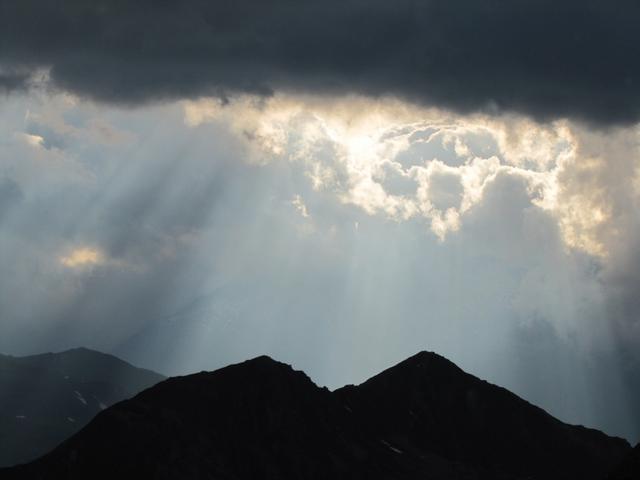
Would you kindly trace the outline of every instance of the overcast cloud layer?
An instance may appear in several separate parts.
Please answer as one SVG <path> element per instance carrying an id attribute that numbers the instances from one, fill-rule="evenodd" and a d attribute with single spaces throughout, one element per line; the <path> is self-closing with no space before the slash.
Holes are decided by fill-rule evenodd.
<path id="1" fill-rule="evenodd" d="M 309 92 L 351 92 L 374 95 L 387 94 L 460 111 L 515 111 L 545 119 L 572 117 L 600 124 L 635 122 L 640 117 L 640 44 L 636 28 L 640 22 L 640 4 L 636 1 L 556 0 L 427 0 L 423 1 L 333 0 L 318 2 L 293 0 L 173 1 L 86 1 L 4 0 L 0 1 L 0 91 L 27 87 L 48 74 L 56 87 L 106 102 L 133 103 L 208 95 L 226 96 L 238 91 L 265 94 L 282 90 Z"/>

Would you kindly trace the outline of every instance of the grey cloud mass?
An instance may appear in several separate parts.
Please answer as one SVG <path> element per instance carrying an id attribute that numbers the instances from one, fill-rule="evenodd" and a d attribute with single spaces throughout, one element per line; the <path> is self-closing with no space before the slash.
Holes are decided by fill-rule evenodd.
<path id="1" fill-rule="evenodd" d="M 548 0 L 427 0 L 423 1 L 335 0 L 320 2 L 286 0 L 182 1 L 85 1 L 7 0 L 0 1 L 0 65 L 26 73 L 49 69 L 54 86 L 106 102 L 133 104 L 163 99 L 217 95 L 224 97 L 238 91 L 265 94 L 278 90 L 389 95 L 462 111 L 516 111 L 541 119 L 571 117 L 602 125 L 634 122 L 640 118 L 640 44 L 636 28 L 640 22 L 640 4 L 635 1 L 570 0 L 561 2 Z M 27 77 L 0 74 L 0 91 L 24 87 Z"/>

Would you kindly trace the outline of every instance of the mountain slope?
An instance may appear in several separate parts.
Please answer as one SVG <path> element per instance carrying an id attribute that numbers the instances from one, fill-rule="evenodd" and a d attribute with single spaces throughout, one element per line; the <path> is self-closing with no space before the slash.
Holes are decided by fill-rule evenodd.
<path id="1" fill-rule="evenodd" d="M 0 478 L 13 479 L 147 478 L 160 479 L 316 479 L 506 479 L 599 478 L 631 449 L 624 440 L 612 438 L 596 431 L 566 425 L 505 390 L 468 375 L 440 356 L 423 352 L 356 387 L 351 386 L 332 392 L 316 386 L 305 374 L 264 356 L 210 373 L 202 373 L 169 379 L 100 413 L 89 425 L 49 454 L 27 465 L 0 471 Z"/>
<path id="2" fill-rule="evenodd" d="M 227 478 L 231 479 L 278 478 L 372 478 L 377 470 L 392 469 L 371 453 L 384 450 L 361 435 L 346 418 L 348 413 L 335 402 L 331 393 L 314 385 L 308 377 L 266 357 L 260 357 L 241 364 L 230 366 L 212 373 L 202 373 L 170 379 L 151 388 L 128 401 L 122 402 L 103 412 L 81 432 L 50 454 L 28 466 L 12 471 L 19 478 L 110 478 L 116 476 L 147 478 Z"/>
<path id="3" fill-rule="evenodd" d="M 640 479 L 640 444 L 638 444 L 611 473 L 607 478 L 607 480 L 636 480 Z"/>
<path id="4" fill-rule="evenodd" d="M 12 465 L 32 460 L 46 453 L 84 426 L 99 412 L 116 402 L 131 396 L 166 378 L 153 372 L 135 367 L 115 357 L 83 348 L 57 353 L 50 353 L 24 357 L 0 356 L 0 456 L 0 466 Z"/>

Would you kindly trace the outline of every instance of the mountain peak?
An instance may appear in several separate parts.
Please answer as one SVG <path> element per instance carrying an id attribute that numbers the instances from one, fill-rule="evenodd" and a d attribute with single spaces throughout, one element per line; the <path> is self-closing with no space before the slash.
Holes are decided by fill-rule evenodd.
<path id="1" fill-rule="evenodd" d="M 176 405 L 184 403 L 188 397 L 208 398 L 211 402 L 216 403 L 221 402 L 220 395 L 224 392 L 224 397 L 233 398 L 240 402 L 251 401 L 245 399 L 261 398 L 264 403 L 276 404 L 285 401 L 285 397 L 290 394 L 297 395 L 318 388 L 304 372 L 296 370 L 290 365 L 277 361 L 266 355 L 262 355 L 254 358 L 226 366 L 214 371 L 203 371 L 193 374 L 170 378 L 137 396 L 145 400 L 149 399 L 158 404 L 168 401 Z M 178 395 L 185 399 L 177 399 Z"/>
<path id="2" fill-rule="evenodd" d="M 278 361 L 267 355 L 261 355 L 251 359 L 224 367 L 216 371 L 209 373 L 213 375 L 220 373 L 228 373 L 232 371 L 237 372 L 244 372 L 242 374 L 264 376 L 277 376 L 281 378 L 285 378 L 289 377 L 302 379 L 306 382 L 313 383 L 311 379 L 302 371 L 294 369 L 292 365 Z"/>
<path id="3" fill-rule="evenodd" d="M 451 382 L 453 378 L 476 378 L 467 374 L 454 363 L 442 356 L 434 352 L 428 351 L 421 351 L 372 377 L 362 384 L 362 387 L 366 388 L 375 384 L 383 384 L 389 386 L 392 384 L 398 387 L 402 386 L 413 389 L 426 383 L 434 386 L 442 382 Z"/>
<path id="4" fill-rule="evenodd" d="M 451 367 L 457 370 L 462 371 L 457 365 L 443 356 L 431 351 L 426 351 L 424 350 L 417 353 L 396 365 L 396 366 L 407 365 L 418 366 L 435 365 L 439 365 L 443 367 Z"/>
<path id="5" fill-rule="evenodd" d="M 267 355 L 262 355 L 237 363 L 229 365 L 218 370 L 208 373 L 215 374 L 218 372 L 225 372 L 233 370 L 239 370 L 248 372 L 252 371 L 266 374 L 269 372 L 278 372 L 282 374 L 302 374 L 306 376 L 303 372 L 296 370 L 290 365 L 276 360 Z"/>
<path id="6" fill-rule="evenodd" d="M 236 364 L 237 365 L 245 364 L 246 365 L 261 365 L 265 366 L 269 365 L 276 366 L 285 366 L 291 368 L 291 366 L 282 362 L 278 361 L 267 355 L 263 354 L 258 356 Z"/>
<path id="7" fill-rule="evenodd" d="M 90 355 L 105 356 L 118 358 L 110 354 L 96 350 L 85 347 L 79 346 L 81 347 L 76 347 L 62 351 L 57 353 L 59 355 Z"/>

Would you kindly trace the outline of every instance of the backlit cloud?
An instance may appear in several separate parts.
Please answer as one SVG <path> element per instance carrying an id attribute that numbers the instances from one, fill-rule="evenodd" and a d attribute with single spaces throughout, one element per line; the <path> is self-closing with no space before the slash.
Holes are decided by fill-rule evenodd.
<path id="1" fill-rule="evenodd" d="M 549 212 L 556 218 L 567 246 L 600 256 L 607 254 L 607 246 L 596 230 L 608 222 L 607 199 L 600 196 L 593 201 L 594 190 L 568 195 L 574 176 L 583 178 L 596 162 L 607 162 L 606 157 L 594 160 L 585 150 L 589 135 L 601 135 L 569 122 L 539 123 L 520 117 L 461 116 L 435 109 L 425 109 L 389 99 L 372 102 L 363 97 L 327 98 L 277 96 L 264 100 L 254 97 L 241 97 L 224 104 L 214 98 L 185 103 L 185 122 L 192 127 L 216 120 L 227 125 L 253 149 L 252 157 L 256 163 L 284 160 L 302 165 L 315 190 L 333 192 L 343 203 L 356 205 L 371 215 L 380 214 L 399 221 L 423 217 L 435 235 L 442 240 L 449 233 L 459 229 L 466 213 L 481 200 L 485 186 L 501 173 L 519 176 L 525 180 L 533 204 Z"/>
<path id="2" fill-rule="evenodd" d="M 101 265 L 105 263 L 106 261 L 105 255 L 99 249 L 88 247 L 80 247 L 70 251 L 67 255 L 59 257 L 60 264 L 66 267 L 74 269 L 90 267 Z"/>

